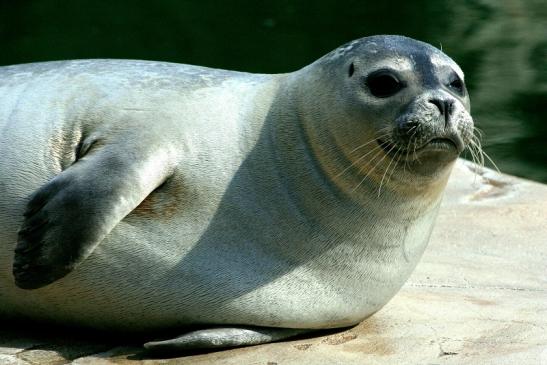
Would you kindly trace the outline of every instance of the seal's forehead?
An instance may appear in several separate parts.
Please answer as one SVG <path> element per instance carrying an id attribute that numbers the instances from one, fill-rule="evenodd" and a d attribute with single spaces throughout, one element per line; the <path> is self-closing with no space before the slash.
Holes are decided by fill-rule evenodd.
<path id="1" fill-rule="evenodd" d="M 328 56 L 331 60 L 340 60 L 349 57 L 358 57 L 370 64 L 389 64 L 395 66 L 401 70 L 417 70 L 421 68 L 433 66 L 436 69 L 444 69 L 448 68 L 454 70 L 463 80 L 463 73 L 460 67 L 449 57 L 441 51 L 429 44 L 406 37 L 393 35 L 383 35 L 362 38 L 348 43 L 331 52 Z"/>
<path id="2" fill-rule="evenodd" d="M 447 56 L 441 53 L 441 55 L 435 53 L 430 55 L 430 61 L 436 68 L 440 69 L 447 66 L 454 70 L 459 77 L 463 80 L 464 78 L 464 74 L 462 70 L 457 63 Z"/>

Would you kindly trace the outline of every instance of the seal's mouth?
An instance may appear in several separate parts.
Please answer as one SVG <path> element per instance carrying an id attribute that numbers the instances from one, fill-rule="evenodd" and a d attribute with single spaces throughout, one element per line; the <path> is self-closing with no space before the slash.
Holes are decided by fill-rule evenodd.
<path id="1" fill-rule="evenodd" d="M 427 149 L 436 150 L 452 150 L 459 151 L 459 149 L 456 143 L 456 142 L 449 138 L 434 138 L 428 142 L 422 147 L 419 149 L 429 148 Z"/>
<path id="2" fill-rule="evenodd" d="M 414 155 L 421 152 L 430 151 L 435 151 L 459 154 L 464 150 L 463 142 L 459 138 L 441 137 L 431 138 L 431 139 L 417 147 L 413 145 L 401 146 L 400 145 L 387 140 L 377 139 L 377 142 L 387 154 L 393 157 L 397 155 Z"/>

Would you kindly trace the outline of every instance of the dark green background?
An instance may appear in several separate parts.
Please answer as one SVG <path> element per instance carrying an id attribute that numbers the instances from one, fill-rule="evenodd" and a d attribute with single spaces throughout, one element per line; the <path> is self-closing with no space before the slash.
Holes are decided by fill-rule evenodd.
<path id="1" fill-rule="evenodd" d="M 122 58 L 163 60 L 245 71 L 270 73 L 291 71 L 300 68 L 347 41 L 371 34 L 402 34 L 428 42 L 441 48 L 464 68 L 472 100 L 472 111 L 476 124 L 485 133 L 483 144 L 502 171 L 547 182 L 547 0 L 387 1 L 240 1 L 232 2 L 159 0 L 155 1 L 25 0 L 0 0 L 0 65 L 50 60 L 84 58 Z"/>

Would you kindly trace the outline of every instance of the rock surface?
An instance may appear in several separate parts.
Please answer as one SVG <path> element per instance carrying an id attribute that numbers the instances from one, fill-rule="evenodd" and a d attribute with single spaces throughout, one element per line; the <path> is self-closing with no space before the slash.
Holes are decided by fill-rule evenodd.
<path id="1" fill-rule="evenodd" d="M 83 336 L 22 327 L 0 329 L 0 364 L 140 364 L 259 364 L 263 365 L 316 364 L 532 364 L 547 365 L 547 186 L 482 169 L 463 161 L 459 161 L 448 187 L 441 212 L 429 246 L 417 269 L 403 288 L 381 311 L 354 328 L 316 337 L 210 353 L 194 354 L 172 359 L 147 359 L 139 347 L 122 339 L 106 341 L 96 336 Z"/>

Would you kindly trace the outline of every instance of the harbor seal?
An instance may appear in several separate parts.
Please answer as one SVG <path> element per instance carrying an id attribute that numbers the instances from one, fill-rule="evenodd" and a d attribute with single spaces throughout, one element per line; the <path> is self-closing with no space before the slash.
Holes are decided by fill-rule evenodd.
<path id="1" fill-rule="evenodd" d="M 277 340 L 315 329 L 344 327 L 356 324 L 380 309 L 400 288 L 415 267 L 427 244 L 450 171 L 458 155 L 472 142 L 473 126 L 463 73 L 454 61 L 431 45 L 400 36 L 373 36 L 350 42 L 296 72 L 276 75 L 243 73 L 162 62 L 118 60 L 78 60 L 0 67 L 0 316 L 23 317 L 114 331 L 142 332 L 194 328 L 198 330 L 172 340 L 149 342 L 146 348 L 162 351 L 200 347 L 240 346 Z"/>

